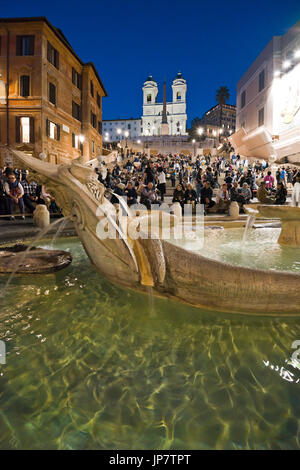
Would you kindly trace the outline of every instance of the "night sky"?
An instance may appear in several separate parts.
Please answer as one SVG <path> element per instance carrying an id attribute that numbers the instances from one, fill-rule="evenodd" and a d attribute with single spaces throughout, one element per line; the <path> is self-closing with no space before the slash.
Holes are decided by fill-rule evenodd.
<path id="1" fill-rule="evenodd" d="M 235 104 L 236 83 L 252 62 L 273 36 L 283 34 L 300 19 L 300 0 L 294 0 L 214 0 L 210 1 L 194 0 L 109 0 L 53 0 L 46 2 L 39 0 L 0 0 L 0 17 L 46 16 L 52 24 L 62 30 L 76 52 L 83 61 L 94 61 L 109 96 L 103 100 L 103 119 L 110 119 L 140 117 L 142 113 L 142 84 L 151 73 L 159 85 L 158 99 L 162 102 L 162 89 L 163 79 L 167 80 L 167 100 L 171 100 L 171 81 L 180 70 L 187 81 L 187 107 L 188 121 L 204 112 L 215 104 L 216 89 L 224 84 L 230 89 L 231 97 L 228 103 Z"/>

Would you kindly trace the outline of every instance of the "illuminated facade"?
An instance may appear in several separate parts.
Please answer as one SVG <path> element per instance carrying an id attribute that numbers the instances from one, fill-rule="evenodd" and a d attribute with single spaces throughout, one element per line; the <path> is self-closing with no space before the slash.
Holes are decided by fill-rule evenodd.
<path id="1" fill-rule="evenodd" d="M 64 163 L 83 154 L 86 160 L 94 158 L 102 151 L 102 98 L 107 95 L 97 71 L 93 63 L 83 63 L 60 30 L 56 28 L 44 17 L 0 19 L 0 165 L 13 164 L 9 148 L 19 149 L 36 157 L 40 157 L 51 163 Z"/>
<path id="2" fill-rule="evenodd" d="M 130 118 L 130 119 L 103 120 L 103 138 L 104 142 L 118 142 L 127 138 L 125 137 L 128 136 L 128 139 L 134 139 L 138 138 L 141 134 L 141 119 Z"/>
<path id="3" fill-rule="evenodd" d="M 257 58 L 237 84 L 237 107 L 236 132 L 230 139 L 237 151 L 242 155 L 255 158 L 265 158 L 289 161 L 300 161 L 300 21 L 283 36 L 275 36 Z"/>
<path id="4" fill-rule="evenodd" d="M 143 105 L 142 128 L 142 136 L 158 136 L 162 135 L 162 121 L 163 103 L 157 103 L 156 99 L 158 92 L 158 86 L 152 76 L 150 75 L 143 85 Z M 166 105 L 168 128 L 169 135 L 187 135 L 186 128 L 187 117 L 186 110 L 186 95 L 187 87 L 186 82 L 181 73 L 178 73 L 172 83 L 172 94 L 173 98 L 172 102 L 167 102 Z"/>

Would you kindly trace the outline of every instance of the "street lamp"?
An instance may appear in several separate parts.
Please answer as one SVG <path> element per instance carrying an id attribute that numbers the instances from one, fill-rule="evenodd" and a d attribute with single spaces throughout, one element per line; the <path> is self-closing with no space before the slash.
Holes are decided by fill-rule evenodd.
<path id="1" fill-rule="evenodd" d="M 119 127 L 117 130 L 118 137 L 119 135 L 119 140 L 121 140 L 121 135 L 122 131 Z"/>
<path id="2" fill-rule="evenodd" d="M 126 151 L 126 157 L 128 157 L 128 140 L 129 132 L 127 131 L 125 131 L 124 134 L 126 138 L 126 143 L 125 147 Z"/>
<path id="3" fill-rule="evenodd" d="M 194 148 L 194 158 L 195 156 L 195 144 L 196 140 L 194 138 L 192 141 Z"/>

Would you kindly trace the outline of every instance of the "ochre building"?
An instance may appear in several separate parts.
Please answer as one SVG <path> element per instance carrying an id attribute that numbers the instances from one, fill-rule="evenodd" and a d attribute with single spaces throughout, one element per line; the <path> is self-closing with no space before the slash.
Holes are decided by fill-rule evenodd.
<path id="1" fill-rule="evenodd" d="M 24 18 L 0 19 L 0 165 L 14 164 L 9 148 L 18 149 L 49 162 L 60 164 L 82 155 L 87 161 L 102 153 L 102 99 L 107 94 L 93 62 L 83 63 L 74 51 L 61 30 L 57 29 L 43 16 L 33 18 Z"/>

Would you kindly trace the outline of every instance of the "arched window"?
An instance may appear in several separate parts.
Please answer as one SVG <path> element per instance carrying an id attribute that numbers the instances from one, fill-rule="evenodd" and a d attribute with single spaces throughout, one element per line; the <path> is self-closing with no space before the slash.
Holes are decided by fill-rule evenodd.
<path id="1" fill-rule="evenodd" d="M 177 101 L 181 101 L 182 97 L 181 93 L 182 92 L 178 91 L 176 97 L 177 97 Z"/>
<path id="2" fill-rule="evenodd" d="M 151 94 L 148 94 L 147 97 L 147 102 L 151 102 L 152 101 L 152 97 Z"/>

